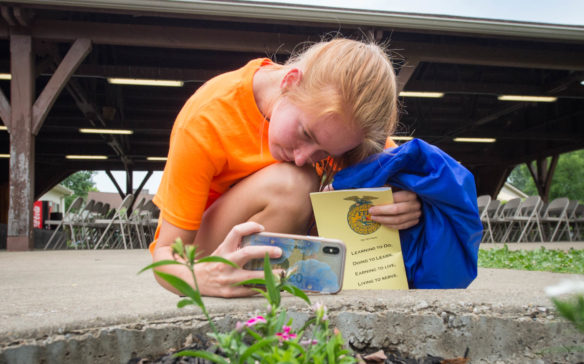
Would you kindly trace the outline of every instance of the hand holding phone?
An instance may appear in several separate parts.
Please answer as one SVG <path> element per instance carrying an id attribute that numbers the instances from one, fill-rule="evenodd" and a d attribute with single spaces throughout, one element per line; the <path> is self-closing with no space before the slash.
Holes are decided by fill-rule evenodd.
<path id="1" fill-rule="evenodd" d="M 288 282 L 305 291 L 325 293 L 336 293 L 341 290 L 343 278 L 346 249 L 344 243 L 339 240 L 308 236 L 262 232 L 246 236 L 242 239 L 242 246 L 255 245 L 266 245 L 277 246 L 282 249 L 282 256 L 275 259 L 270 259 L 270 263 L 273 269 L 285 269 L 289 277 Z M 263 270 L 263 260 L 256 259 L 247 263 L 243 268 L 251 270 Z"/>

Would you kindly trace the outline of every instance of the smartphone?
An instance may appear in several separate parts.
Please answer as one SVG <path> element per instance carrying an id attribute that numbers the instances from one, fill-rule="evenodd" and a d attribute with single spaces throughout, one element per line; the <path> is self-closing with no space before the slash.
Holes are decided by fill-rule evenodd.
<path id="1" fill-rule="evenodd" d="M 345 245 L 341 240 L 309 236 L 263 232 L 243 237 L 242 247 L 250 245 L 264 245 L 277 246 L 282 249 L 282 257 L 269 260 L 273 269 L 284 269 L 289 275 L 289 283 L 305 291 L 324 293 L 338 293 L 342 287 L 346 249 Z M 255 259 L 247 263 L 243 268 L 251 270 L 263 270 L 263 259 Z"/>

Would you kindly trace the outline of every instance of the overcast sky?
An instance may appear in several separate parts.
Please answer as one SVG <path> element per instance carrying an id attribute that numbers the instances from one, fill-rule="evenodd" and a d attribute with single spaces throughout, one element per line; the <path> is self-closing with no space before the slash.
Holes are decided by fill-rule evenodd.
<path id="1" fill-rule="evenodd" d="M 576 25 L 584 26 L 584 0 L 439 0 L 351 0 L 297 0 L 293 1 L 281 0 L 271 0 L 266 2 L 276 2 L 290 4 L 300 4 L 388 11 L 459 16 L 507 20 Z M 103 192 L 116 192 L 114 185 L 102 170 L 94 178 L 97 189 Z M 151 193 L 155 193 L 160 182 L 161 172 L 155 172 L 150 178 L 145 187 Z M 120 186 L 125 186 L 125 174 L 121 172 L 112 172 Z M 136 172 L 133 177 L 135 188 L 142 182 L 145 172 Z"/>
<path id="2" fill-rule="evenodd" d="M 584 25 L 584 0 L 578 0 L 358 0 L 269 0 L 255 0 L 261 2 L 269 2 L 312 5 L 359 9 L 379 10 L 401 12 L 449 15 L 482 18 L 539 22 L 578 25 Z"/>

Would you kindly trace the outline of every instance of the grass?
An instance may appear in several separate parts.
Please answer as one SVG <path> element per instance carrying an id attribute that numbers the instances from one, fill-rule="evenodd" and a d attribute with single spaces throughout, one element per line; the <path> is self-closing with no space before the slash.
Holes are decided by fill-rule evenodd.
<path id="1" fill-rule="evenodd" d="M 524 270 L 537 271 L 545 271 L 563 273 L 569 273 L 584 274 L 584 250 L 577 250 L 572 248 L 568 251 L 541 248 L 536 250 L 509 250 L 506 244 L 503 248 L 497 249 L 480 249 L 479 254 L 478 263 L 479 267 L 488 268 L 500 268 Z"/>

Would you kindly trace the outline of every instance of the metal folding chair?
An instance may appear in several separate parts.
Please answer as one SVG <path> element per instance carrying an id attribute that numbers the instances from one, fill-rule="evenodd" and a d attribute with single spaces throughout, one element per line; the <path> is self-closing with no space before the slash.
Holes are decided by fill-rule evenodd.
<path id="1" fill-rule="evenodd" d="M 158 221 L 157 217 L 159 212 L 159 211 L 155 204 L 149 199 L 144 205 L 140 213 L 140 217 L 144 240 L 148 244 L 153 241 Z"/>
<path id="2" fill-rule="evenodd" d="M 102 246 L 102 248 L 117 248 L 123 246 L 126 250 L 131 242 L 132 234 L 128 220 L 128 209 L 131 204 L 134 197 L 132 194 L 128 194 L 121 203 L 111 219 L 100 220 L 96 220 L 95 223 L 105 227 L 99 239 L 93 248 L 96 249 Z"/>
<path id="3" fill-rule="evenodd" d="M 569 202 L 569 198 L 557 198 L 550 202 L 541 220 L 546 232 L 546 239 L 551 242 L 555 241 L 556 235 L 559 231 L 559 238 L 565 230 L 568 232 L 568 238 L 571 242 L 571 235 L 569 234 L 570 222 L 567 213 Z"/>
<path id="4" fill-rule="evenodd" d="M 56 249 L 62 245 L 62 244 L 67 242 L 67 237 L 63 237 L 59 232 L 62 228 L 63 232 L 66 228 L 69 230 L 69 234 L 67 234 L 71 242 L 76 241 L 76 236 L 75 232 L 74 223 L 78 218 L 77 215 L 84 201 L 82 197 L 77 197 L 71 204 L 63 216 L 62 220 L 58 223 L 53 233 L 45 245 L 43 250 L 46 250 L 50 247 L 52 242 L 56 237 L 55 244 L 53 249 Z M 53 224 L 52 220 L 50 224 Z"/>
<path id="5" fill-rule="evenodd" d="M 487 209 L 489 202 L 490 204 L 491 199 L 490 195 L 482 195 L 477 198 L 477 204 L 478 208 L 479 216 L 483 225 L 483 235 L 481 241 L 481 242 L 485 240 L 485 236 L 487 235 L 487 232 L 490 232 L 490 226 L 487 215 Z"/>
<path id="6" fill-rule="evenodd" d="M 542 203 L 540 196 L 530 196 L 520 203 L 514 215 L 508 217 L 509 224 L 508 224 L 506 233 L 503 239 L 504 241 L 516 239 L 516 242 L 521 242 L 525 237 L 527 241 L 533 241 L 539 234 L 539 241 L 542 242 L 544 241 L 540 220 L 540 210 Z"/>
<path id="7" fill-rule="evenodd" d="M 584 239 L 584 205 L 578 202 L 571 219 L 573 230 L 575 240 L 580 240 Z"/>
<path id="8" fill-rule="evenodd" d="M 516 211 L 521 201 L 519 198 L 515 198 L 501 205 L 497 211 L 496 215 L 494 217 L 491 221 L 495 228 L 494 231 L 494 240 L 498 242 L 505 242 L 509 224 L 510 224 L 510 218 L 516 214 Z"/>

